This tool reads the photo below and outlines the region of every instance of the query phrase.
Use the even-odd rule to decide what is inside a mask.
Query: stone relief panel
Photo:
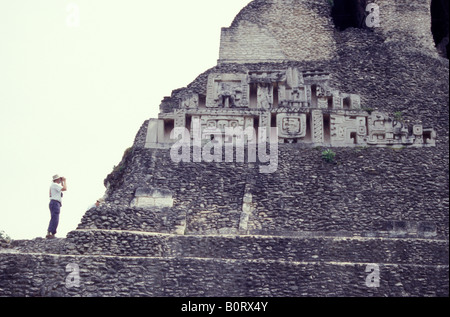
[[[357,117],[341,115],[336,115],[332,114],[330,117],[331,144],[342,145],[360,144],[364,143],[364,139],[367,133],[366,122],[366,118],[362,116],[363,117]]]
[[[313,110],[311,114],[312,138],[312,142],[315,143],[323,143],[324,141],[324,128],[323,115],[322,111],[318,110]]]
[[[252,71],[245,73],[213,73],[208,75],[206,97],[191,90],[177,91],[177,107],[169,112],[164,110],[160,117],[161,121],[158,126],[152,122],[148,144],[163,142],[153,134],[170,130],[170,127],[189,127],[192,131],[194,119],[200,120],[200,131],[214,130],[222,135],[227,127],[253,128],[255,124],[268,128],[274,126],[278,127],[280,142],[309,142],[315,144],[328,144],[332,146],[352,146],[359,145],[382,146],[434,146],[436,142],[436,132],[431,128],[425,128],[420,124],[409,127],[385,113],[378,111],[369,112],[361,108],[361,99],[359,95],[339,92],[329,86],[330,74],[324,71],[303,71],[293,66],[282,70]]]
[[[179,111],[175,111],[174,118],[174,126],[177,127],[182,127],[182,128],[186,127],[186,113],[182,110],[177,110]]]
[[[259,127],[265,127],[269,128],[270,126],[270,114],[268,113],[263,113],[260,115],[259,122]]]
[[[266,113],[261,113],[259,117],[259,128],[261,128],[265,127],[266,129],[266,140],[268,141],[270,140],[269,131],[270,126],[271,122],[270,118],[271,118],[270,112],[264,112]]]
[[[306,114],[298,114],[282,113],[277,115],[277,122],[279,138],[288,139],[293,139],[304,138],[306,135]]]
[[[329,100],[332,100],[333,94],[331,90],[327,87],[324,85],[317,85],[316,87],[317,107],[317,108],[322,109],[328,109],[329,105]]]
[[[327,87],[324,85],[317,85],[316,88],[316,94],[318,98],[325,98],[332,97],[333,95],[333,94],[329,87]]]
[[[293,68],[291,67],[287,69],[286,74],[286,83],[289,88],[293,88],[294,89],[304,85],[304,81],[303,74],[298,68]]]
[[[286,82],[280,83],[280,87],[279,92],[280,92],[279,99],[281,101],[281,105],[287,107],[291,108],[295,108],[307,106],[311,99],[311,87],[305,84],[303,73],[297,68],[288,68],[286,71]]]
[[[371,116],[368,119],[368,124],[369,134],[368,138],[367,143],[373,145],[389,145],[407,143],[407,129],[405,129],[401,123],[397,122],[390,118],[387,114],[379,112],[373,112]]]
[[[306,97],[305,88],[303,87],[295,87],[297,88],[293,88],[290,92],[290,100],[292,100],[294,102],[304,102],[306,101]]]
[[[424,143],[423,136],[423,126],[419,125],[414,125],[412,130],[414,137],[414,144],[416,144],[420,145]]]
[[[270,109],[273,105],[273,86],[265,84],[260,84],[258,85],[257,94],[257,108],[260,109]]]
[[[197,94],[191,94],[193,95],[183,96],[183,97],[181,101],[181,108],[184,109],[197,109],[199,106],[199,95]]]
[[[201,116],[193,116],[191,124],[191,131],[194,131],[194,126],[196,121],[200,123],[200,129],[201,136],[203,140],[207,140],[211,138],[211,135],[215,135],[220,134],[222,137],[225,133],[227,128],[241,128],[243,132],[247,128],[254,128],[254,122],[253,117],[233,116],[224,116],[204,115]]]
[[[435,145],[436,134],[433,129],[427,129],[427,140],[425,143],[424,140],[425,130],[422,125],[414,125],[412,128],[412,133],[409,132],[409,128],[402,122],[396,120],[381,112],[376,111],[371,114],[368,119],[368,126],[369,134],[367,143],[371,145],[383,146],[384,145],[401,145],[405,146],[410,145],[420,146],[424,144]]]
[[[324,97],[321,97],[317,99],[317,108],[322,109],[327,109],[328,107],[328,98]]]
[[[335,109],[343,109],[343,99],[339,91],[333,91],[332,94],[333,94],[332,101],[332,108]]]
[[[249,86],[247,82],[247,75],[243,74],[210,74],[208,78],[206,104],[206,108],[234,108],[249,107]]]
[[[248,81],[249,84],[271,84],[281,82],[285,82],[286,80],[286,71],[264,71],[260,72],[249,72],[249,76]]]

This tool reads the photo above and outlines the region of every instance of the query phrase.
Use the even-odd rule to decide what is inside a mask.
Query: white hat
[[[57,174],[53,176],[53,181],[54,181],[61,178],[58,174]]]

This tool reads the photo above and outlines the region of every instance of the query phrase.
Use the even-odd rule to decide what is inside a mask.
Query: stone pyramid
[[[133,146],[125,151],[122,161],[105,180],[105,203],[87,212],[78,227],[64,239],[50,240],[14,241],[12,247],[0,252],[0,296],[211,296],[224,297],[264,296],[281,297],[321,296],[448,296],[449,215],[448,60],[438,55],[431,30],[430,0],[408,2],[380,0],[368,7],[366,1],[355,1],[364,14],[355,27],[340,30],[332,13],[339,2],[294,0],[255,0],[243,9],[228,28],[223,28],[218,65],[199,75],[189,86],[174,91],[161,102],[159,116],[145,121],[137,133]]]

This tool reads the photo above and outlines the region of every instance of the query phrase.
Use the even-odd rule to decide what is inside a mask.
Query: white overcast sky
[[[141,124],[148,118],[157,117],[160,101],[173,90],[186,86],[204,71],[217,64],[221,27],[228,27],[239,12],[251,0],[166,0],[162,1],[140,0],[0,0],[0,229],[14,239],[29,239],[45,236],[50,216],[48,205],[48,191],[52,175],[59,173],[67,178],[68,190],[64,197],[57,237],[62,237],[76,228],[87,208],[106,192],[102,181],[119,162],[125,149],[131,146]]]

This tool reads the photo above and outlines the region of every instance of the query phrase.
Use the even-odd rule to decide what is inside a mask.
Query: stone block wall
[[[100,229],[123,230],[170,233],[175,232],[180,228],[185,228],[186,210],[181,207],[174,208],[166,207],[154,207],[150,208],[134,207],[123,205],[104,204],[103,206],[87,211],[78,227],[80,229]]]
[[[318,261],[323,262],[382,263],[413,265],[448,265],[448,244],[447,240],[416,238],[389,238],[379,237],[308,235],[304,233],[296,236],[242,235],[177,235],[156,233],[110,230],[75,230],[68,234],[66,241],[60,250],[60,254],[75,255],[93,255],[157,257],[196,258],[211,258],[220,259],[310,262]]]
[[[222,29],[219,57],[219,63],[243,63],[265,61],[302,60],[313,60],[328,59],[332,57],[335,50],[335,45],[333,37],[333,24],[330,17],[331,7],[327,1],[271,0],[258,0],[252,2],[240,12],[230,27]]]
[[[90,228],[90,224],[101,214],[107,217],[110,228],[138,230],[145,224],[156,221],[158,213],[181,223],[186,216],[186,233],[239,233],[241,217],[246,203],[243,199],[247,193],[252,195],[252,208],[248,215],[247,232],[265,232],[281,234],[304,231],[313,232],[379,232],[379,221],[408,221],[416,223],[429,222],[435,229],[432,234],[439,236],[448,235],[448,175],[441,170],[446,164],[441,147],[421,149],[343,148],[335,149],[336,154],[335,164],[326,163],[321,157],[321,148],[311,149],[289,144],[280,146],[278,168],[274,174],[259,174],[259,163],[196,163],[172,162],[168,150],[134,148],[132,162],[125,169],[123,176],[125,185],[109,192],[108,204],[86,214],[79,228]],[[141,188],[171,191],[174,206],[161,212],[154,208],[142,209],[129,206]],[[156,231],[161,225],[152,230],[145,225],[146,231]],[[103,228],[101,221],[96,228]],[[133,226],[128,220],[133,218]]]
[[[254,0],[238,14],[230,27],[222,29],[219,63],[237,63],[286,61],[291,60],[303,61],[326,60],[335,57],[336,47],[336,42],[340,41],[340,32],[336,31],[331,15],[332,2],[325,0],[308,1],[300,0]],[[371,30],[383,37],[388,42],[402,43],[402,49],[420,50],[429,54],[437,56],[431,29],[431,0],[408,1],[404,0],[375,0],[366,2],[378,5],[380,26]]]
[[[337,157],[332,165],[321,159],[322,148],[312,148],[294,144],[280,145],[277,172],[270,174],[259,174],[260,163],[173,163],[167,149],[145,149],[148,121],[139,129],[133,147],[126,151],[120,165],[104,180],[107,191],[106,204],[87,212],[76,230],[70,233],[66,239],[22,241],[13,241],[11,249],[0,250],[0,296],[328,296],[448,296],[449,176],[448,61],[434,57],[428,19],[430,0],[374,0],[380,7],[381,28],[375,31],[358,29],[337,32],[331,22],[329,1],[271,0],[255,0],[243,9],[230,27],[223,30],[219,65],[203,73],[185,89],[174,90],[172,96],[164,99],[161,108],[163,113],[175,111],[188,91],[205,96],[208,74],[295,67],[305,70],[323,69],[332,74],[332,85],[342,91],[360,95],[362,107],[400,113],[404,122],[417,120],[425,126],[435,128],[438,134],[437,147],[400,149],[380,148],[334,148]],[[367,288],[367,266],[372,263],[380,264],[380,287]],[[67,287],[67,265],[79,265],[81,282],[79,287]],[[310,30],[304,33],[295,32],[298,28]],[[256,56],[255,47],[264,47]]]
[[[383,238],[307,236],[288,237],[274,236],[262,236],[210,235],[190,236],[110,230],[76,230],[68,235],[67,239],[20,241],[13,241],[13,249],[0,252],[0,296],[126,296],[165,296],[169,297],[188,296],[277,296],[281,297],[316,296],[448,296],[448,241],[404,238],[388,239]],[[368,267],[374,264],[379,266],[379,286],[367,287]],[[74,266],[77,270],[78,286],[70,285]]]
[[[380,26],[379,31],[386,37],[386,41],[394,41],[403,43],[411,48],[434,54],[437,54],[431,30],[431,0],[419,0],[415,1],[397,0],[393,1],[387,0],[376,0],[372,2],[379,5],[380,13]]]

